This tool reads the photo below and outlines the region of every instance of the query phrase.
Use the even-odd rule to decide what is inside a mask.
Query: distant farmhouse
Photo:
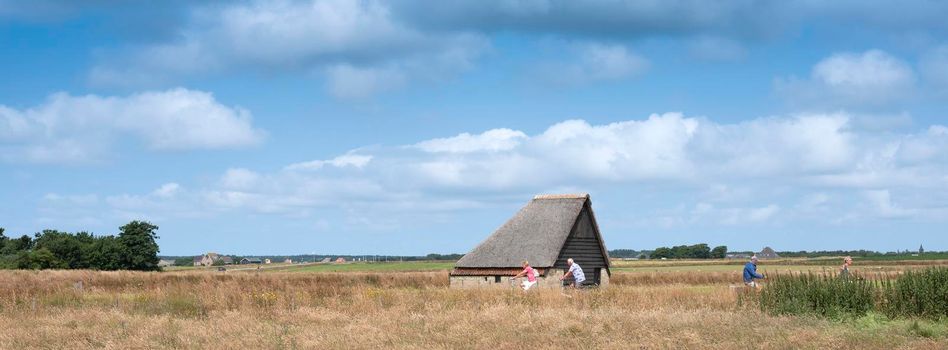
[[[322,263],[326,264],[331,262],[331,259],[327,257],[323,259],[318,263]]]
[[[172,260],[160,259],[157,265],[159,267],[165,267],[174,266],[176,261]]]
[[[342,257],[339,257],[333,262],[338,264],[342,263],[345,263],[346,261],[346,259]]]
[[[234,264],[233,258],[215,253],[209,252],[201,256],[194,257],[193,262],[193,266],[210,266],[214,265],[219,262],[225,265],[229,265]]]
[[[757,252],[757,257],[760,259],[775,259],[779,258],[779,256],[772,248],[768,247],[764,247],[758,254]]]
[[[520,273],[522,261],[526,260],[539,272],[537,288],[558,288],[563,284],[559,279],[568,267],[565,260],[572,258],[582,267],[588,284],[609,285],[610,265],[608,254],[600,233],[588,194],[572,195],[538,195],[484,241],[458,261],[450,274],[450,287],[463,288],[498,286],[507,287],[512,286],[506,279]]]
[[[259,258],[244,258],[239,261],[239,264],[262,264],[263,262],[264,261]]]

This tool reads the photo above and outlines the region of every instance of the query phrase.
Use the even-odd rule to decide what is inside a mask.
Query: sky
[[[741,250],[909,249],[948,250],[948,20],[948,3],[937,1],[557,1],[161,1],[157,2],[0,0],[0,224],[11,237],[51,229],[109,235],[131,220],[147,220],[157,225],[163,255],[188,255],[211,251],[233,254],[361,254],[414,255],[468,252],[538,193],[589,193],[607,247],[634,249],[701,243]]]

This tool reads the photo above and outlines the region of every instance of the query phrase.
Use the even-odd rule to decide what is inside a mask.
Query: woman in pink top
[[[533,286],[537,283],[536,275],[536,271],[531,267],[529,265],[528,261],[523,261],[522,267],[525,269],[511,279],[514,279],[526,276],[528,280],[521,282],[521,287],[525,291],[529,290]]]

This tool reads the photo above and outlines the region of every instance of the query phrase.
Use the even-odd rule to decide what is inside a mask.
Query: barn
[[[497,286],[508,287],[513,285],[508,278],[520,273],[522,261],[527,260],[540,273],[537,286],[543,288],[557,288],[562,285],[559,279],[568,267],[565,261],[570,257],[583,268],[588,284],[609,285],[610,265],[608,254],[596,221],[588,194],[559,194],[555,195],[538,195],[492,234],[457,262],[450,274],[450,284],[452,288],[463,288]]]

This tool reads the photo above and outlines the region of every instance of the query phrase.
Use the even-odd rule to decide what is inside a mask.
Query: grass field
[[[316,264],[292,267],[283,270],[287,272],[412,272],[449,270],[454,267],[454,262],[434,261],[415,261],[411,262],[365,263],[323,264]]]
[[[663,267],[624,265],[613,273],[610,288],[565,294],[559,291],[457,290],[448,288],[447,270],[453,265],[442,261],[380,264],[358,263],[222,272],[199,270],[154,273],[74,271],[0,271],[0,348],[33,349],[87,348],[122,349],[244,347],[272,349],[353,348],[463,349],[468,348],[515,349],[526,347],[553,348],[673,349],[682,348],[739,349],[761,348],[794,349],[831,349],[948,348],[948,320],[936,321],[887,318],[874,312],[860,318],[834,321],[812,317],[770,316],[739,298],[741,288],[733,288],[740,266],[709,264],[706,269],[736,268],[731,270],[705,270],[696,267],[673,270],[646,270]]]

